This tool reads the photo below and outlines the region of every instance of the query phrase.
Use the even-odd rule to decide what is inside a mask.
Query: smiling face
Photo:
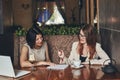
[[[36,48],[38,48],[42,46],[43,42],[43,38],[41,34],[37,34],[36,36],[35,47]]]
[[[86,44],[86,37],[83,31],[84,30],[80,30],[79,39],[80,39],[80,43],[84,44],[85,42]]]

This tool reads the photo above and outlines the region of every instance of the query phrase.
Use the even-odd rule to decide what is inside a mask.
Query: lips
[[[42,42],[37,43],[42,45],[44,43]]]
[[[42,46],[42,43],[38,43],[37,45]]]
[[[84,42],[86,41],[81,39],[80,42],[82,43],[86,43]]]
[[[81,39],[79,40],[82,42],[85,40]]]

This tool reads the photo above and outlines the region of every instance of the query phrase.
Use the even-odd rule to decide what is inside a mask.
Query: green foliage
[[[78,25],[52,25],[50,26],[45,26],[41,28],[40,28],[44,35],[75,35],[79,32],[80,26]]]
[[[15,34],[18,36],[25,36],[26,34],[26,30],[22,27],[18,27],[18,29],[16,29]]]
[[[80,25],[51,25],[49,26],[39,27],[41,31],[42,31],[44,35],[74,35],[78,34],[80,27]],[[15,34],[18,36],[25,36],[27,31],[26,29],[20,26],[19,25],[15,31]]]

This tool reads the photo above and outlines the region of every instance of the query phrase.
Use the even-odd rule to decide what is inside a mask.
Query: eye
[[[81,34],[79,34],[79,37],[87,37],[85,35]]]

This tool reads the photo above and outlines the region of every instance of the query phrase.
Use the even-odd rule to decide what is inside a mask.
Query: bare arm
[[[23,46],[21,51],[20,62],[21,67],[28,67],[35,66],[29,62],[28,59],[27,54],[28,56],[28,47],[27,46]]]

